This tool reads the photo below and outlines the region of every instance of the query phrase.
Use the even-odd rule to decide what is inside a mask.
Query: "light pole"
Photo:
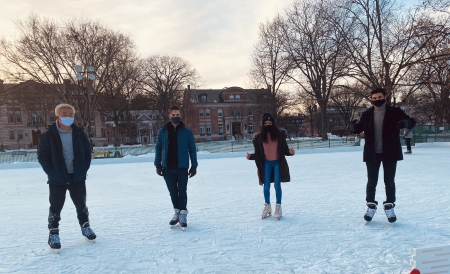
[[[90,81],[94,81],[96,77],[95,76],[95,68],[92,66],[88,66],[86,67],[86,71],[83,71],[83,67],[80,65],[75,65],[74,69],[76,72],[76,78],[79,82],[83,80],[85,75],[87,74],[87,83],[86,83],[88,111],[88,135],[92,149],[92,140],[91,119],[91,103],[90,105],[91,97],[91,88]]]
[[[113,125],[112,125],[114,129],[114,147],[117,147],[116,132],[116,125],[114,122]]]
[[[330,134],[332,134],[332,120],[330,117]]]

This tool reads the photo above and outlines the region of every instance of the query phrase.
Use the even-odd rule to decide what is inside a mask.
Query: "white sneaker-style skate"
[[[271,214],[271,204],[264,204],[264,206],[262,214],[262,219],[269,217]]]
[[[364,214],[364,219],[367,221],[371,221],[373,217],[376,212],[377,206],[377,204],[372,202],[368,202],[367,205],[367,209],[365,215]]]
[[[276,208],[275,211],[274,216],[278,221],[282,216],[282,211],[281,204],[276,204]]]
[[[396,221],[397,219],[394,210],[395,204],[391,203],[384,203],[384,210],[389,222],[392,223]]]

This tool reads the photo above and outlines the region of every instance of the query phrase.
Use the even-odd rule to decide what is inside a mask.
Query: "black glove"
[[[193,166],[192,166],[189,171],[188,174],[189,174],[189,178],[190,178],[196,175],[196,170],[197,168]]]
[[[397,124],[397,128],[400,129],[406,128],[408,127],[410,123],[408,119],[406,119],[399,121]]]
[[[347,127],[348,131],[352,132],[353,133],[355,129],[355,125],[358,121],[359,120],[355,119],[353,120],[352,120],[350,125]]]
[[[161,165],[157,165],[156,167],[156,171],[158,175],[163,176],[164,176],[164,171]]]

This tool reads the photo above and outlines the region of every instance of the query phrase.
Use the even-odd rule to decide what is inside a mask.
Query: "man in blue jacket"
[[[397,161],[403,160],[402,149],[399,136],[399,129],[407,128],[412,129],[416,124],[415,120],[404,113],[400,108],[391,106],[386,104],[386,91],[382,88],[377,88],[371,91],[371,99],[373,106],[362,113],[360,120],[354,120],[349,127],[351,133],[358,134],[364,131],[365,141],[363,156],[363,161],[366,162],[368,180],[366,188],[366,195],[367,209],[364,218],[367,221],[371,221],[376,211],[378,203],[375,199],[376,186],[377,186],[380,165],[383,164],[386,199],[383,203],[384,210],[389,222],[395,222],[397,218],[394,212],[396,197],[396,189],[394,180],[396,172]]]
[[[86,204],[86,186],[85,182],[87,173],[91,162],[91,146],[89,140],[81,127],[76,126],[74,123],[75,108],[68,104],[59,104],[55,109],[55,114],[56,120],[40,138],[38,150],[38,160],[48,177],[50,206],[48,220],[49,236],[48,243],[52,249],[60,249],[61,245],[59,235],[59,228],[60,214],[64,204],[67,190],[69,191],[72,200],[76,208],[78,220],[81,227],[82,235],[91,241],[97,237],[90,227],[89,222],[89,213]]]
[[[156,167],[157,174],[164,177],[171,199],[175,214],[169,223],[172,227],[178,223],[183,230],[187,225],[187,186],[188,178],[195,176],[198,164],[194,136],[191,130],[185,126],[181,120],[181,113],[178,106],[172,106],[168,109],[170,122],[166,123],[159,131],[155,151],[155,158],[154,163]],[[189,170],[189,157],[191,162],[191,167]]]

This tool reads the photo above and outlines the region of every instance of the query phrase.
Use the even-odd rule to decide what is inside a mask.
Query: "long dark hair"
[[[268,137],[268,133],[270,133],[270,138],[272,141],[277,140],[278,140],[278,131],[279,131],[273,120],[272,121],[272,126],[264,126],[264,124],[262,125],[260,135],[261,133],[261,136],[262,142],[267,143],[268,143],[269,139]],[[271,129],[266,129],[269,128]]]

